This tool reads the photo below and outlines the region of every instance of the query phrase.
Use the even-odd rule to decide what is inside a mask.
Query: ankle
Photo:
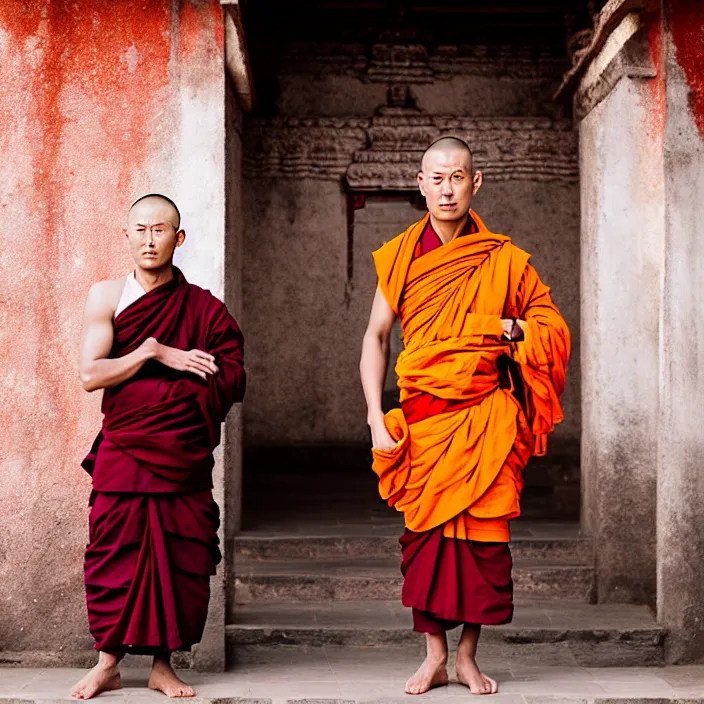
[[[426,660],[431,663],[438,665],[446,665],[448,660],[448,656],[447,652],[437,651],[428,651],[426,655]]]
[[[476,653],[468,652],[462,652],[458,650],[456,658],[457,665],[472,665],[476,666]]]
[[[99,659],[97,665],[98,668],[103,671],[116,670],[118,669],[119,663],[121,658],[111,654],[101,651],[99,655]]]
[[[445,633],[439,634],[426,634],[426,659],[430,662],[440,665],[446,663],[448,659],[448,649],[446,637]]]
[[[152,669],[164,669],[171,670],[173,669],[170,657],[164,656],[154,656],[152,667]]]

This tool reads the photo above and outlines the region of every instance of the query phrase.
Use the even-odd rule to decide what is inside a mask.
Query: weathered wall
[[[579,433],[579,279],[578,192],[575,141],[568,125],[552,121],[558,111],[550,97],[565,64],[560,59],[507,53],[449,59],[450,50],[419,58],[421,78],[398,63],[354,60],[356,48],[337,47],[337,57],[300,55],[291,49],[291,62],[279,70],[278,118],[248,122],[245,127],[245,222],[244,319],[248,330],[250,393],[245,410],[245,443],[252,444],[366,443],[368,439],[365,408],[358,373],[360,347],[376,282],[370,252],[424,215],[403,197],[384,201],[368,199],[366,207],[355,212],[351,245],[348,236],[345,173],[356,153],[372,144],[369,155],[379,154],[378,140],[387,152],[378,168],[387,171],[395,153],[418,141],[421,151],[436,132],[457,123],[477,148],[477,164],[490,167],[475,206],[490,227],[514,237],[516,243],[534,253],[534,261],[568,319],[576,341],[566,398],[566,422],[559,432],[574,443]],[[543,116],[533,123],[511,122],[510,117]],[[387,94],[390,83],[401,90],[392,97]],[[368,174],[366,162],[356,164]]]
[[[662,212],[661,153],[642,130],[649,108],[649,86],[626,78],[580,125],[582,199],[582,336],[583,400],[582,471],[585,490],[585,524],[594,535],[597,548],[598,591],[601,601],[652,601],[654,596],[655,558],[655,502],[658,388],[658,305],[662,251]],[[621,119],[628,113],[634,120]]]
[[[189,279],[224,295],[224,102],[222,14],[218,2],[199,1],[132,3],[45,0],[4,4],[0,9],[0,154],[5,167],[0,178],[0,277],[3,282],[0,334],[2,365],[0,423],[2,427],[0,499],[0,648],[5,659],[14,659],[8,651],[31,651],[24,662],[81,662],[92,649],[84,608],[82,557],[87,535],[87,504],[90,482],[79,464],[100,425],[99,394],[88,395],[79,388],[77,365],[82,309],[89,286],[96,280],[126,275],[132,264],[120,229],[131,200],[147,191],[164,191],[180,203],[189,237],[177,260]],[[222,455],[217,475],[222,476]]]
[[[581,194],[583,427],[582,432],[582,526],[595,540],[598,596],[600,601],[655,603],[655,559],[660,291],[664,243],[663,234],[664,194],[662,176],[662,139],[664,108],[661,97],[661,78],[640,76],[654,75],[659,34],[659,20],[628,15],[611,36],[621,47],[608,43],[586,72],[577,99],[577,112],[584,117],[579,125]],[[595,103],[589,96],[599,95],[602,82],[616,80],[601,102]],[[623,54],[633,58],[622,62]]]
[[[225,263],[226,276],[225,285],[225,303],[241,325],[243,307],[242,290],[244,218],[243,194],[242,131],[242,114],[232,82],[228,77],[226,85],[226,220]],[[242,481],[242,407],[238,404],[229,414],[227,420],[227,438],[225,460],[228,475],[226,504],[227,508],[226,537],[229,546],[241,523]],[[248,365],[248,348],[245,347],[246,361]],[[234,554],[228,547],[227,555]]]
[[[278,77],[278,114],[304,117],[329,116],[369,116],[386,100],[387,86],[393,84],[407,84],[413,87],[419,110],[427,113],[465,116],[518,115],[555,116],[561,109],[550,99],[565,66],[565,58],[538,47],[437,46],[432,52],[421,45],[393,45],[381,43],[368,48],[361,45],[294,45],[269,49]]]
[[[704,328],[694,322],[704,317],[704,207],[702,203],[704,188],[704,45],[701,29],[704,25],[704,8],[698,1],[678,0],[667,3],[665,54],[667,78],[667,118],[664,159],[666,257],[661,320],[662,329],[661,388],[659,425],[658,522],[657,534],[658,546],[658,618],[668,629],[667,658],[674,663],[704,660],[704,575],[699,555],[704,554],[704,483],[702,479],[704,409],[704,377],[702,373],[702,351],[704,347]]]

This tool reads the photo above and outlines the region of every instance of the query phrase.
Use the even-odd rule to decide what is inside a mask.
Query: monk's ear
[[[181,229],[177,231],[176,236],[176,247],[180,247],[184,242],[186,238],[186,233],[184,229]]]
[[[423,172],[419,171],[417,175],[417,182],[421,193],[424,197],[426,195],[424,191],[423,184]]]
[[[122,226],[122,233],[127,237],[129,237],[128,229],[125,225],[123,228]]]
[[[473,180],[473,195],[476,195],[483,183],[483,175],[481,171],[477,170],[474,175]]]

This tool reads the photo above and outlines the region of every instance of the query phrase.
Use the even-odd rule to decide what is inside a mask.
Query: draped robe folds
[[[212,354],[220,371],[205,380],[191,372],[179,372],[151,359],[130,380],[104,391],[102,406],[104,417],[103,426],[82,466],[92,475],[93,487],[89,525],[89,541],[85,557],[85,578],[90,629],[98,650],[152,653],[186,649],[201,639],[208,608],[210,578],[220,560],[218,535],[219,510],[212,496],[213,451],[220,441],[220,427],[233,403],[243,399],[245,384],[242,331],[224,305],[208,291],[188,283],[176,267],[173,280],[150,291],[121,311],[114,320],[114,340],[110,358],[122,357],[139,347],[149,336],[168,346],[183,350],[197,349]]]
[[[418,256],[418,245],[429,223],[429,215],[373,254],[381,291],[402,325],[404,346],[396,365],[402,407],[388,412],[384,421],[397,446],[389,451],[373,449],[373,469],[378,474],[381,497],[404,514],[406,531],[402,538],[403,604],[413,607],[416,630],[431,632],[462,623],[505,623],[513,614],[508,520],[518,516],[523,470],[530,456],[545,454],[547,436],[563,418],[559,398],[564,389],[570,346],[569,330],[524,252],[512,244],[509,238],[489,231],[473,210],[469,212],[476,230]],[[515,318],[525,321],[523,341],[509,342],[503,339],[502,319]]]

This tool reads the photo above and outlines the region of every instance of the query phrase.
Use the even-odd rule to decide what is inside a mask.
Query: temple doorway
[[[522,522],[514,530],[519,558],[543,561],[518,572],[518,590],[556,591],[586,602],[593,598],[593,573],[588,544],[579,538],[579,197],[577,143],[568,105],[552,98],[569,63],[565,39],[589,13],[585,2],[566,12],[564,3],[542,2],[530,7],[508,0],[487,10],[476,3],[446,1],[430,5],[412,1],[362,3],[315,0],[294,4],[271,0],[246,6],[244,15],[257,98],[255,111],[244,123],[244,181],[243,322],[247,337],[249,387],[244,412],[244,460],[241,529],[234,548],[235,579],[229,595],[230,644],[264,644],[299,637],[314,644],[324,633],[295,631],[304,619],[350,601],[339,623],[348,622],[370,600],[396,599],[400,583],[398,538],[404,528],[401,517],[378,498],[358,366],[361,344],[376,281],[370,253],[423,216],[425,209],[415,183],[421,152],[433,138],[447,132],[464,137],[474,150],[476,165],[485,172],[485,185],[473,205],[491,229],[507,234],[529,252],[571,327],[574,351],[565,401],[567,420],[553,438],[550,455],[527,469]],[[402,347],[399,333],[395,334],[384,400],[389,407],[396,404],[393,359]],[[308,616],[301,617],[300,601],[309,601]],[[555,585],[556,569],[567,580]],[[282,635],[289,626],[299,635]]]

